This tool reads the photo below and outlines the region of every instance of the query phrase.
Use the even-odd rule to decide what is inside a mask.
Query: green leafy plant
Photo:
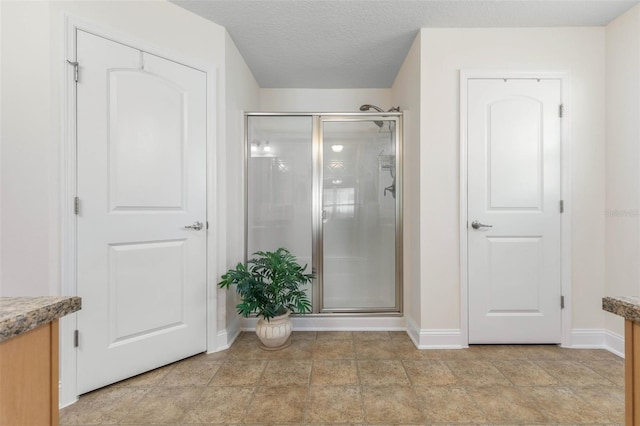
[[[308,265],[300,266],[294,256],[287,249],[279,248],[275,252],[261,251],[254,253],[254,258],[248,260],[247,265],[239,263],[223,275],[218,287],[229,289],[232,284],[237,285],[236,291],[241,297],[241,302],[236,307],[239,314],[246,317],[254,312],[268,320],[273,317],[285,314],[287,310],[299,313],[311,312],[311,303],[305,291],[301,289],[303,285],[312,281],[314,275],[304,273]]]

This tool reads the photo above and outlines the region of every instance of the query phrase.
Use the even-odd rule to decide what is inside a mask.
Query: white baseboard
[[[411,319],[400,317],[328,317],[302,316],[292,318],[294,330],[301,331],[406,331],[409,336],[418,349],[461,349],[469,346],[462,340],[461,329],[419,329]],[[624,358],[624,337],[605,329],[573,329],[571,333],[571,343],[570,348],[581,349],[605,349],[619,356]],[[256,318],[248,318],[244,319],[237,317],[225,330],[218,333],[215,352],[228,349],[238,336],[241,331],[255,331]]]
[[[625,354],[625,349],[624,336],[612,332],[608,330],[605,330],[605,349],[623,358],[624,358]]]
[[[460,329],[418,329],[414,322],[412,320],[408,320],[408,334],[418,349],[461,349],[469,346],[464,342],[462,342],[462,334]]]
[[[224,350],[229,349],[242,330],[240,326],[241,324],[241,317],[234,317],[232,321],[229,322],[226,329],[218,332],[216,336],[216,341],[213,350],[208,350],[208,353],[212,353]]]
[[[419,344],[417,345],[418,349],[461,349],[468,346],[461,341],[462,335],[460,329],[421,329],[419,335]]]
[[[336,316],[307,316],[291,317],[294,331],[406,331],[406,319],[403,317],[358,317]],[[244,331],[254,331],[256,326],[257,318],[245,318],[242,329]]]
[[[571,344],[567,347],[573,348],[590,349],[605,348],[605,329],[573,329],[571,332]]]
[[[420,335],[420,331],[417,325],[411,318],[407,318],[407,333],[414,344],[418,349],[419,347]]]
[[[573,329],[571,333],[571,343],[570,348],[583,349],[605,349],[621,357],[624,357],[624,337],[605,329]]]

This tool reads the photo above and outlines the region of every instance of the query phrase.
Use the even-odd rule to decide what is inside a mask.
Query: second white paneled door
[[[468,175],[467,214],[469,317],[469,343],[561,343],[561,175],[561,132],[559,112],[561,101],[561,79],[469,79],[467,87],[467,137],[468,145],[467,168]]]
[[[81,66],[77,87],[77,176],[80,210],[77,221],[77,267],[78,295],[82,297],[83,307],[79,314],[78,389],[83,393],[203,351],[206,347],[206,87],[206,73],[82,31],[77,31],[77,60]]]

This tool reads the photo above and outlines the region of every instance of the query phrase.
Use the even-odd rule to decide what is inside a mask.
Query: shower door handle
[[[326,219],[326,210],[323,209],[321,213],[321,219],[324,220]]]

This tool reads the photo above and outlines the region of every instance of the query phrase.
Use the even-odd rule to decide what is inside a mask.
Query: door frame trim
[[[219,276],[217,259],[224,255],[224,233],[219,230],[217,181],[219,180],[216,162],[218,151],[216,144],[217,134],[217,66],[187,57],[172,49],[164,49],[116,28],[104,26],[70,14],[64,14],[62,18],[64,22],[63,27],[60,67],[60,88],[62,95],[60,166],[60,211],[61,295],[77,296],[76,252],[77,231],[73,200],[77,193],[76,120],[76,87],[73,70],[65,61],[76,61],[76,32],[80,30],[195,69],[206,74],[206,221],[214,225],[206,229],[206,342],[207,352],[213,352],[228,343],[219,341],[217,316],[218,294],[215,276]],[[69,405],[78,399],[77,371],[77,349],[73,345],[73,332],[77,327],[77,314],[72,314],[60,319],[60,407]]]
[[[468,347],[469,342],[468,287],[468,282],[467,205],[468,186],[467,181],[467,149],[468,145],[467,136],[467,88],[469,79],[532,79],[536,78],[557,79],[561,81],[561,97],[564,107],[563,116],[560,122],[561,126],[561,198],[564,202],[564,211],[561,215],[561,291],[565,299],[565,307],[561,312],[561,347],[571,347],[572,309],[571,284],[572,280],[571,269],[572,260],[571,243],[571,219],[572,215],[571,202],[571,161],[570,124],[569,91],[569,82],[570,74],[566,71],[548,71],[544,72],[526,71],[472,70],[461,69],[459,74],[460,80],[459,138],[460,160],[459,166],[460,204],[459,216],[460,274],[460,319],[461,343],[463,347]]]

